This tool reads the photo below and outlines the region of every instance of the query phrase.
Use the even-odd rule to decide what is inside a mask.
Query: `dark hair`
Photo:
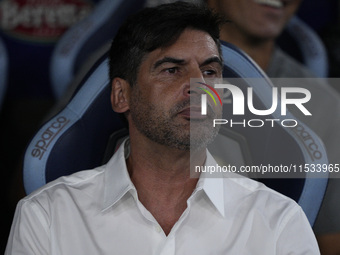
[[[135,84],[139,67],[144,56],[148,53],[158,48],[170,46],[177,41],[178,38],[186,28],[191,28],[207,32],[215,42],[221,56],[219,37],[219,32],[220,26],[224,20],[217,14],[211,12],[208,8],[199,6],[185,2],[175,2],[175,3],[159,5],[153,8],[146,8],[128,18],[126,22],[120,28],[112,43],[109,55],[109,73],[111,81],[117,76],[128,81],[132,87]]]

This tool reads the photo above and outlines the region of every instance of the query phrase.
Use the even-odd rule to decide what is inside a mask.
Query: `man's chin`
[[[205,128],[203,128],[196,130],[191,129],[190,138],[190,146],[192,151],[196,151],[202,149],[207,148],[208,145],[214,141],[218,133],[218,128],[213,129],[215,128],[210,127],[209,129]]]

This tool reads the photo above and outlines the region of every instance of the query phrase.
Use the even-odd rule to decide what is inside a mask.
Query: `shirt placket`
[[[171,231],[168,236],[167,236],[164,244],[159,254],[162,255],[175,255],[176,253],[176,236],[178,239],[178,230],[183,222],[188,216],[190,209],[190,200],[194,197],[198,190],[195,190],[190,198],[188,199],[187,206],[186,210],[183,213],[180,218],[176,223],[171,230]],[[163,231],[162,230],[162,234],[165,235]]]

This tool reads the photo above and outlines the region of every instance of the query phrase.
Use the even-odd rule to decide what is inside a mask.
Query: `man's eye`
[[[215,75],[216,73],[216,71],[212,70],[205,70],[204,72],[203,70],[203,75],[208,76]]]
[[[178,70],[178,68],[176,67],[171,67],[173,68],[169,68],[165,69],[165,71],[171,74],[175,74]]]

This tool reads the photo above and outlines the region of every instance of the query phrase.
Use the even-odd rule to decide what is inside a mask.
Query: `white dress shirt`
[[[187,254],[204,255],[214,254],[257,255],[319,254],[317,243],[307,220],[302,210],[295,202],[255,181],[245,178],[206,178],[202,173],[195,190],[187,202],[187,208],[167,236],[150,212],[139,202],[137,192],[128,175],[124,153],[124,146],[121,146],[108,163],[95,169],[76,173],[70,176],[57,179],[23,199],[18,204],[5,254],[46,255],[92,255],[103,254],[154,255]],[[209,153],[205,165],[216,164]]]

